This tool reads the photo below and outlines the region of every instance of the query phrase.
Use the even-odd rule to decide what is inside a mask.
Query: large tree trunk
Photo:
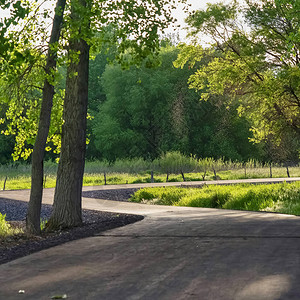
[[[78,226],[82,225],[81,203],[83,175],[84,171],[86,140],[86,121],[88,97],[88,78],[89,56],[89,47],[83,39],[79,38],[70,40],[69,49],[70,54],[79,53],[78,60],[72,60],[68,68],[67,73],[66,86],[63,117],[64,121],[62,132],[62,139],[60,160],[58,170],[54,201],[53,212],[47,224],[47,230],[51,230]],[[79,17],[73,10],[71,17],[74,21]],[[85,0],[80,2],[85,5]]]
[[[54,72],[56,65],[57,52],[54,45],[57,43],[60,37],[61,26],[66,2],[66,0],[58,0],[56,6],[52,29],[49,44],[48,54],[45,68],[46,78],[44,82],[42,103],[41,107],[38,131],[33,151],[32,158],[31,186],[31,190],[26,219],[26,231],[33,234],[40,234],[40,216],[43,188],[43,179],[44,167],[43,163],[46,143],[49,131],[51,116],[51,112],[54,93],[54,86],[52,85],[54,77]]]

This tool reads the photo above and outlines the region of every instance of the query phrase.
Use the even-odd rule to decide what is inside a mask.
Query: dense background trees
[[[194,41],[193,45],[182,45],[182,50],[177,62],[177,66],[182,66],[186,63],[192,64],[195,60],[200,61],[208,55],[213,57],[208,64],[202,64],[189,80],[190,87],[200,92],[202,100],[210,100],[216,95],[227,95],[227,103],[230,107],[235,98],[240,104],[238,109],[240,114],[245,116],[250,120],[255,142],[265,142],[268,147],[268,154],[271,159],[286,160],[295,160],[299,157],[300,125],[300,74],[299,70],[300,42],[299,1],[279,0],[255,1],[247,0],[244,7],[235,1],[228,5],[218,4],[208,5],[207,10],[199,11],[192,13],[187,20],[190,30],[190,35]],[[199,47],[199,43],[205,34],[212,40],[212,46],[206,49]]]
[[[94,17],[90,21],[102,32],[95,32],[89,70],[89,94],[88,111],[91,116],[87,125],[88,136],[87,157],[112,161],[118,158],[143,157],[153,159],[163,152],[177,150],[188,155],[193,153],[199,157],[213,157],[245,161],[250,158],[279,161],[296,161],[299,156],[299,16],[299,2],[285,0],[267,1],[246,1],[246,6],[241,7],[234,3],[227,5],[209,5],[207,10],[192,13],[187,21],[193,40],[192,45],[177,45],[163,40],[160,45],[159,64],[157,58],[153,56],[157,68],[149,69],[149,59],[142,60],[143,54],[137,60],[140,66],[127,68],[133,61],[130,51],[138,55],[138,48],[110,21],[105,26]],[[9,64],[1,64],[2,75],[4,66],[11,76],[0,76],[1,103],[10,109],[2,112],[2,131],[15,136],[15,146],[14,157],[29,159],[37,130],[43,77],[39,68],[45,59],[45,53],[38,46],[31,47],[34,34],[33,29],[27,28],[13,45],[9,43],[6,26],[2,26],[3,37],[7,37],[2,59],[8,59],[7,53],[14,53],[9,57],[14,63],[14,71],[9,70]],[[64,51],[59,54],[61,59],[56,84],[56,92],[49,136],[47,142],[48,158],[57,159],[60,146],[63,101],[67,66],[63,63]],[[0,152],[11,152],[13,138],[3,136]],[[14,6],[18,20],[29,12],[28,3],[22,7]],[[212,47],[202,49],[199,45],[206,34],[212,39]],[[109,63],[116,56],[123,61],[123,66]],[[128,13],[122,22],[135,10],[128,6]],[[186,65],[181,69],[174,68],[173,63],[177,58],[176,67]],[[10,160],[3,155],[1,159],[3,163]],[[8,106],[12,99],[15,105]],[[66,47],[66,39],[61,46]],[[66,27],[64,37],[68,36]],[[19,84],[13,85],[18,78]],[[127,46],[132,50],[125,50]]]
[[[245,118],[240,118],[237,113],[236,106],[227,108],[223,96],[218,96],[211,102],[199,102],[200,95],[189,89],[187,83],[189,77],[194,71],[188,68],[178,69],[173,66],[173,62],[177,57],[179,50],[174,46],[162,47],[160,53],[161,65],[153,70],[143,66],[124,71],[119,65],[107,65],[101,81],[103,90],[106,96],[105,100],[99,101],[98,110],[92,122],[93,133],[91,137],[94,141],[98,157],[112,161],[118,158],[126,158],[139,157],[155,159],[163,152],[177,150],[188,155],[192,153],[200,157],[223,157],[235,160],[246,160],[256,154],[260,158],[261,153],[257,153],[257,147],[249,143],[248,139],[251,135],[249,130],[250,125]]]

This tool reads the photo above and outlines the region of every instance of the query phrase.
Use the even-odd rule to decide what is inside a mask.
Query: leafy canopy
[[[221,3],[208,5],[207,9],[192,13],[186,21],[190,28],[190,35],[193,39],[193,45],[181,45],[182,49],[175,64],[179,68],[188,62],[192,66],[206,55],[212,56],[210,62],[206,65],[202,65],[189,79],[190,87],[202,92],[201,100],[209,100],[214,95],[226,94],[230,96],[229,99],[238,98],[240,102],[239,113],[244,114],[252,120],[255,137],[255,141],[270,139],[276,144],[280,144],[285,137],[290,136],[290,140],[299,140],[300,134],[300,16],[300,2],[291,0],[272,0],[256,1],[246,0],[244,7],[234,1],[227,5]],[[211,38],[211,48],[204,48],[199,45],[204,34]]]
[[[0,25],[0,50],[1,54],[0,63],[0,102],[5,103],[9,106],[6,117],[1,120],[7,127],[2,133],[9,135],[15,135],[16,141],[14,159],[22,158],[27,159],[31,153],[37,131],[39,113],[41,101],[42,84],[46,75],[43,69],[45,65],[48,35],[47,28],[53,12],[41,8],[38,1],[6,1],[1,3],[1,8],[13,8],[12,12]],[[158,64],[157,53],[159,46],[158,39],[159,33],[173,22],[171,11],[179,1],[185,3],[185,0],[153,0],[139,1],[123,0],[95,1],[89,0],[86,7],[82,7],[77,0],[67,1],[67,6],[62,33],[62,39],[51,49],[58,53],[58,66],[65,66],[78,59],[78,53],[73,53],[67,57],[66,52],[69,40],[79,38],[86,40],[91,48],[91,53],[100,52],[103,48],[116,47],[116,59],[126,67],[135,64],[139,64],[147,58],[147,66]],[[59,151],[61,126],[63,122],[62,117],[62,111],[64,90],[57,88],[54,104],[47,150]],[[76,10],[80,16],[80,22],[74,22],[71,17],[71,9]],[[56,86],[60,79],[57,70],[55,76],[51,76],[51,83]]]

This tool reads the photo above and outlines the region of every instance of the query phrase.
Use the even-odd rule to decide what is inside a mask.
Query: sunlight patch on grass
[[[259,185],[241,184],[237,185],[217,186],[209,185],[202,188],[183,188],[171,187],[149,188],[142,189],[138,191],[132,196],[131,201],[136,202],[180,206],[198,207],[217,208],[254,211],[266,211],[283,213],[287,214],[300,215],[300,181],[293,183],[287,183],[275,184]]]

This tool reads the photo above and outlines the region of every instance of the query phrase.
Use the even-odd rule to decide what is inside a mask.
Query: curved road
[[[0,299],[49,299],[54,295],[66,294],[71,299],[238,299],[300,299],[300,218],[281,214],[232,211],[212,209],[156,206],[83,198],[83,207],[107,211],[139,213],[146,216],[144,220],[127,226],[111,230],[97,236],[75,241],[36,253],[0,266]],[[24,200],[28,197],[28,191],[8,191],[0,193],[0,197]],[[49,189],[45,191],[45,203],[50,203],[53,190]],[[83,190],[99,189],[100,187],[88,187]],[[25,294],[18,294],[18,290],[25,290]]]

